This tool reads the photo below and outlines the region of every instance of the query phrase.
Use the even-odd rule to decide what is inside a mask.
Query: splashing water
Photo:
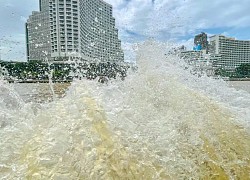
[[[250,94],[230,88],[223,80],[215,80],[205,76],[199,77],[190,73],[191,69],[180,59],[172,55],[164,56],[169,47],[165,44],[149,41],[139,46],[137,54],[138,72],[132,73],[123,81],[113,81],[106,84],[100,84],[94,81],[74,81],[70,87],[65,97],[43,104],[25,103],[15,96],[10,96],[19,104],[14,108],[7,108],[5,95],[0,96],[0,116],[2,124],[0,130],[0,154],[0,177],[7,179],[182,179],[186,178],[195,179],[248,179],[250,175],[250,137],[249,133],[250,113]],[[9,85],[1,82],[1,87],[7,89]]]

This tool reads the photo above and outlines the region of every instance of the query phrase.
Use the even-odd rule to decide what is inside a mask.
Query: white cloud
[[[211,1],[203,0],[155,0],[154,5],[151,0],[106,0],[114,6],[114,14],[116,18],[118,28],[121,29],[131,30],[139,34],[156,37],[161,35],[163,33],[168,34],[167,38],[182,36],[192,34],[201,29],[222,28],[232,28],[236,27],[241,28],[250,27],[249,0],[241,0],[240,2],[237,0],[209,0]],[[126,31],[121,32],[126,34]],[[121,35],[125,37],[127,35]]]
[[[123,43],[123,48],[126,47],[125,52],[132,49],[133,42],[138,42],[144,38],[138,38],[138,36],[153,37],[163,41],[170,41],[175,40],[191,49],[193,45],[193,36],[201,31],[208,31],[209,36],[215,33],[220,33],[229,36],[238,36],[240,32],[235,33],[235,29],[239,29],[248,27],[250,28],[249,0],[241,0],[240,2],[237,0],[165,0],[155,0],[153,4],[151,0],[105,0],[109,3],[113,5],[114,11],[114,15],[116,19],[116,24],[119,30],[119,33]],[[181,38],[187,39],[185,41]],[[128,57],[132,57],[129,54]]]
[[[249,0],[196,0],[154,0],[154,4],[152,0],[103,0],[113,5],[113,9],[116,20],[116,24],[119,30],[119,35],[123,43],[124,50],[128,51],[128,46],[132,44],[143,40],[147,37],[154,37],[159,40],[165,41],[174,40],[185,43],[187,41],[191,43],[191,38],[198,32],[213,29],[217,29],[216,33],[221,33],[230,36],[240,38],[250,39],[249,31],[250,25]],[[0,38],[5,34],[11,34],[14,38],[24,33],[24,22],[32,10],[38,10],[38,0],[6,0],[1,2],[0,11],[0,20],[1,24],[0,31]],[[21,45],[20,45],[25,53],[25,38],[24,38]],[[241,28],[245,28],[245,36],[240,36],[243,32]],[[208,32],[210,34],[215,33],[214,31]],[[185,42],[181,40],[186,38]]]

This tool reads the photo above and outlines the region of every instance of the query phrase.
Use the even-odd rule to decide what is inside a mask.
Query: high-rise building
[[[50,32],[49,28],[50,28],[49,8],[49,0],[40,0],[40,11],[33,11],[32,14],[27,21],[26,26],[26,34],[27,52],[27,56],[28,60],[41,60],[45,61],[46,58],[51,59],[51,41]]]
[[[194,41],[195,48],[198,50],[206,50],[207,52],[208,48],[208,45],[207,34],[203,32],[202,33],[195,36]]]
[[[28,60],[43,60],[46,56],[49,60],[56,61],[68,60],[71,57],[80,57],[84,60],[105,62],[103,61],[115,62],[124,60],[124,55],[121,46],[121,42],[118,38],[118,31],[115,27],[115,20],[112,15],[112,6],[102,0],[40,0],[40,12],[33,12],[29,18],[26,25],[27,33],[27,48]]]
[[[225,68],[225,69],[234,71],[237,67],[241,65],[241,64],[250,63],[250,41],[237,40],[234,38],[226,37],[222,35],[215,35],[210,37],[210,43],[211,47],[209,51],[210,51],[211,55],[211,59],[213,59],[215,63],[215,66],[219,68]]]

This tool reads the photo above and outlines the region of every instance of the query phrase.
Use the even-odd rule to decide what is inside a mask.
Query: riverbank
[[[49,83],[49,80],[6,80],[10,83]],[[73,81],[74,80],[52,80],[53,83],[69,83]]]
[[[250,78],[229,78],[229,81],[250,81]]]
[[[49,80],[37,80],[30,79],[26,80],[6,80],[10,83],[49,83]],[[250,81],[250,78],[222,78],[223,80],[228,81]],[[70,79],[68,80],[52,80],[53,83],[70,83],[74,80]]]

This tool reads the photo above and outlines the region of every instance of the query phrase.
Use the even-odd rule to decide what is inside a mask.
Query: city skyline
[[[192,43],[194,35],[204,31],[210,36],[216,34],[221,34],[241,40],[250,40],[250,35],[248,31],[250,24],[250,16],[248,12],[248,0],[242,0],[241,3],[232,0],[210,1],[202,1],[198,2],[194,0],[187,0],[183,1],[177,0],[119,0],[105,0],[113,6],[114,11],[113,15],[116,19],[119,36],[123,43],[123,48],[125,52],[131,48],[131,44],[145,40],[148,37],[155,37],[157,40],[164,41],[174,40],[179,43],[190,46]],[[0,7],[0,20],[1,24],[0,31],[0,42],[2,59],[7,60],[26,60],[25,35],[25,31],[24,24],[32,10],[39,10],[38,2],[31,0],[5,0]]]
[[[180,49],[180,56],[188,61],[196,67],[196,68],[206,70],[209,75],[215,75],[215,69],[222,69],[228,72],[233,72],[242,65],[250,63],[250,40],[237,40],[232,37],[227,37],[223,35],[215,35],[209,37],[209,43],[206,33],[202,32],[194,37],[194,42],[195,46],[194,46],[193,50]]]
[[[69,60],[69,57],[79,57],[84,60],[93,61],[99,61],[103,62],[107,61],[112,62],[124,61],[124,56],[121,47],[121,42],[118,38],[118,31],[115,26],[115,19],[113,16],[113,10],[111,5],[102,0],[80,0],[82,1],[74,0],[40,0],[40,12],[34,11],[32,13],[27,21],[26,35],[27,41],[27,54],[28,60],[35,60],[46,61],[46,59],[52,61],[64,61]]]

